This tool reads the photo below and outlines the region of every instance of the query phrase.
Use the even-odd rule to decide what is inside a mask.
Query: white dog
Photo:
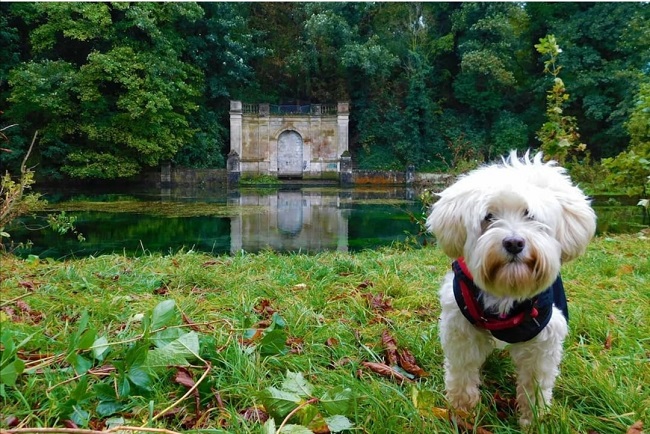
[[[452,270],[446,277],[440,292],[442,311],[438,328],[445,357],[445,379],[446,395],[453,409],[470,411],[479,401],[480,367],[499,340],[507,343],[517,374],[517,399],[521,425],[527,425],[549,405],[563,350],[563,343],[568,331],[568,313],[564,291],[559,275],[561,263],[572,260],[583,253],[595,231],[596,218],[588,199],[581,190],[572,184],[564,169],[552,162],[544,163],[540,152],[531,161],[528,152],[521,161],[513,150],[508,159],[499,164],[489,165],[470,172],[440,194],[427,220],[427,228],[436,235],[437,241],[447,255],[454,259]]]

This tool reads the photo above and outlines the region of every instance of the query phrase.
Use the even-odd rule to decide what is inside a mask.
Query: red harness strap
[[[459,280],[462,297],[467,307],[467,311],[471,317],[475,320],[475,325],[488,330],[503,330],[515,327],[523,322],[526,316],[526,312],[522,311],[514,315],[501,318],[486,318],[477,300],[463,278]],[[460,257],[457,261],[465,277],[473,282],[473,278],[465,263],[464,258]],[[537,309],[533,306],[529,313],[532,318],[536,318],[538,314]]]

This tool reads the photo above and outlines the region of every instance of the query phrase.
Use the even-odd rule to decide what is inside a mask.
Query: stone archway
[[[277,152],[278,174],[279,177],[302,177],[303,171],[303,141],[302,137],[298,132],[291,130],[287,130],[280,134],[278,138]]]

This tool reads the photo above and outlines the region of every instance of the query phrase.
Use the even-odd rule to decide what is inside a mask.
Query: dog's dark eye
[[[495,218],[493,214],[491,213],[489,213],[485,215],[484,221],[489,222],[495,221],[494,220]]]
[[[525,209],[524,212],[524,217],[530,220],[533,220],[534,218],[534,216],[530,213],[528,209]]]

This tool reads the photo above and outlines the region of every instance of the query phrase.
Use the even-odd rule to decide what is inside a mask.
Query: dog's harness
[[[530,299],[515,303],[508,313],[502,315],[485,312],[483,304],[483,291],[474,284],[473,279],[462,257],[452,263],[454,275],[453,287],[455,299],[462,313],[469,322],[478,327],[488,330],[496,338],[504,342],[513,343],[525,342],[537,336],[550,320],[553,306],[559,308],[568,322],[568,309],[566,296],[561,279],[559,275],[553,284],[543,292]]]

